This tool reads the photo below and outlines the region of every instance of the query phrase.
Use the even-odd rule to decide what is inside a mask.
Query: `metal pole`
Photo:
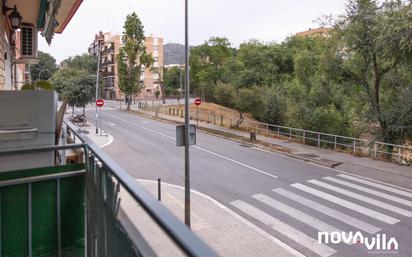
[[[99,97],[99,84],[98,86],[99,79],[100,61],[100,42],[98,42],[98,59],[97,68],[95,92],[95,99],[96,101]],[[96,128],[96,132],[94,133],[98,134],[98,116],[99,118],[98,108],[96,104],[96,123],[95,121]]]
[[[62,129],[62,145],[66,145],[67,139],[67,125],[65,124],[63,124]],[[61,153],[61,165],[66,165],[66,150],[62,150]]]
[[[185,0],[185,224],[190,228],[191,224],[190,217],[190,170],[189,147],[189,114],[190,116],[189,109],[189,42],[188,44],[189,39],[188,32],[189,32],[188,27],[188,0]]]
[[[303,144],[305,144],[306,131],[303,131]]]
[[[32,257],[32,183],[28,183],[28,256],[31,257]]]
[[[182,96],[183,92],[183,88],[182,75],[182,71],[180,66],[179,69],[179,75],[180,89],[180,98],[184,98]]]
[[[161,180],[162,179],[158,178],[158,201],[161,201]]]
[[[198,104],[196,110],[197,108],[197,116],[196,121],[197,119],[197,127],[199,127],[199,111]]]
[[[320,134],[318,132],[318,148],[320,148]]]

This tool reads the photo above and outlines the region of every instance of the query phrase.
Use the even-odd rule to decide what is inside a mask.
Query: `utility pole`
[[[189,42],[188,32],[189,34],[188,25],[188,0],[185,0],[185,93],[185,151],[185,223],[189,228],[191,227],[190,212],[190,169],[189,148],[189,90],[189,47],[188,40]]]
[[[96,79],[95,94],[95,100],[96,102],[99,98],[99,79],[100,61],[100,41],[98,41],[98,52],[97,69]],[[96,107],[96,118],[95,122],[96,128],[96,136],[98,133],[98,123],[99,113],[97,105],[95,103]]]

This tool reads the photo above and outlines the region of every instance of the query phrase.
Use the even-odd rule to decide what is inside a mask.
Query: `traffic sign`
[[[98,107],[102,107],[104,104],[104,103],[103,99],[98,99],[96,100],[96,104]]]
[[[193,102],[197,105],[200,105],[201,103],[201,98],[197,97],[199,98],[195,98],[195,102]]]

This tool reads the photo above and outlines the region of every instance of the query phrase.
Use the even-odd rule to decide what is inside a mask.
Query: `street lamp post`
[[[47,69],[43,69],[39,72],[38,79],[39,81],[41,78],[41,73],[45,71],[49,71],[50,73],[50,70],[46,68]]]
[[[190,171],[189,148],[189,91],[189,47],[188,40],[189,42],[188,31],[188,0],[185,0],[185,91],[184,89],[185,97],[185,134],[185,171],[185,224],[190,228],[191,224],[190,217]]]
[[[97,68],[96,78],[95,95],[95,100],[99,99],[99,79],[100,61],[100,42],[98,42],[98,51]],[[96,115],[95,113],[96,117],[95,123],[96,127],[96,136],[98,133],[98,122],[99,114],[97,104],[95,104],[96,106],[96,111],[95,109]]]

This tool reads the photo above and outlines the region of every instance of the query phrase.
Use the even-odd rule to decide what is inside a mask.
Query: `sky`
[[[282,42],[286,37],[298,32],[320,26],[316,21],[324,15],[338,15],[344,13],[347,0],[189,0],[189,45],[199,45],[211,37],[219,36],[228,38],[232,45],[236,47],[240,44],[251,39],[257,39],[264,42]],[[43,37],[39,36],[39,50],[51,54],[59,62],[71,56],[87,52],[88,47],[92,42],[97,31],[122,33],[124,20],[128,13],[136,12],[144,25],[146,36],[151,34],[165,38],[163,43],[184,43],[184,0],[84,0],[77,12],[62,34],[56,34],[50,46],[48,46]]]

